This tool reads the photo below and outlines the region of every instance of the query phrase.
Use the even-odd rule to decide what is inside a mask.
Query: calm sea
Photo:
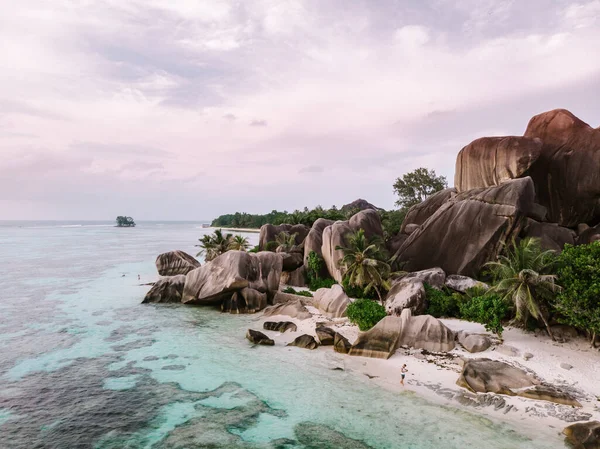
[[[557,441],[530,440],[511,429],[469,413],[431,404],[414,396],[390,393],[350,373],[330,368],[343,363],[343,357],[331,351],[308,351],[297,348],[252,347],[244,338],[246,328],[256,327],[256,316],[222,314],[212,309],[170,305],[140,305],[148,287],[138,285],[158,278],[153,262],[158,253],[179,248],[195,255],[197,239],[205,232],[200,223],[140,222],[136,228],[114,228],[111,222],[0,222],[0,251],[2,263],[0,285],[0,449],[67,448],[283,448],[498,449],[531,449],[556,447]],[[259,235],[247,234],[254,244]]]

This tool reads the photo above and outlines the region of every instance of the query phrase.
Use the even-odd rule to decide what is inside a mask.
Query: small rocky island
[[[457,154],[454,187],[441,190],[408,209],[398,234],[385,237],[380,210],[363,200],[346,220],[317,219],[311,224],[267,224],[261,227],[258,247],[250,251],[227,248],[204,265],[180,250],[159,255],[156,264],[160,277],[142,302],[216,306],[226,313],[263,313],[262,330],[249,329],[246,336],[253,344],[273,346],[287,345],[314,350],[328,345],[344,359],[343,369],[365,374],[370,379],[379,379],[384,387],[396,388],[400,364],[409,362],[414,378],[408,385],[426,394],[453,400],[462,406],[521,419],[543,419],[555,428],[563,428],[568,441],[578,448],[600,447],[600,412],[596,404],[600,393],[593,378],[600,370],[600,356],[595,348],[600,316],[597,299],[583,302],[596,278],[586,268],[600,261],[600,205],[600,128],[593,128],[568,111],[559,109],[533,116],[523,136],[485,137],[471,142]],[[354,355],[369,361],[356,364]],[[427,383],[423,379],[434,377],[437,382]]]
[[[134,227],[136,226],[135,222],[133,218],[128,216],[118,216],[116,219],[116,227]]]

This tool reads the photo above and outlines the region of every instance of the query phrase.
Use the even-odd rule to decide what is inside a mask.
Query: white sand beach
[[[554,342],[544,333],[531,333],[515,328],[506,328],[503,335],[505,341],[500,345],[496,344],[484,352],[470,354],[459,345],[448,354],[433,354],[402,347],[388,360],[352,356],[336,353],[331,346],[322,346],[313,351],[297,348],[290,349],[306,352],[306,357],[322,357],[324,362],[332,369],[342,369],[347,372],[356,374],[366,382],[373,382],[396,394],[416,394],[435,403],[464,410],[508,424],[523,433],[533,436],[543,433],[557,438],[557,442],[562,441],[561,431],[567,426],[575,422],[600,419],[600,352],[590,347],[589,342],[582,338],[577,338],[565,343]],[[491,394],[474,394],[455,384],[461,372],[463,358],[486,358],[502,361],[525,370],[541,380],[569,392],[582,404],[581,408],[557,404],[545,401]],[[268,331],[262,331],[275,341],[275,346],[283,346],[303,334],[315,335],[316,323],[323,323],[343,335],[352,343],[358,337],[359,329],[345,318],[329,319],[312,306],[306,306],[313,315],[310,319],[300,320],[284,315],[262,317],[259,321],[261,330],[263,321],[292,321],[298,326],[297,332],[280,333]],[[454,319],[443,319],[444,324],[454,331],[465,330],[469,332],[491,335],[480,324]],[[400,369],[403,364],[407,364],[409,370],[404,387],[400,385]],[[571,369],[562,368],[561,364],[571,365]],[[525,361],[524,354],[534,356]]]

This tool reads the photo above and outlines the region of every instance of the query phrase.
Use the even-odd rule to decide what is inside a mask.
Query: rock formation
[[[429,315],[425,315],[413,317],[409,309],[404,309],[401,316],[388,316],[384,318],[371,329],[361,334],[350,350],[348,354],[377,358],[389,358],[399,346],[406,346],[433,352],[448,352],[455,347],[455,334],[439,320]]]
[[[336,332],[334,338],[334,344],[333,342],[335,352],[344,354],[348,354],[352,346],[350,343],[347,338]]]
[[[297,301],[285,303],[276,304],[272,306],[267,307],[264,311],[264,316],[271,316],[284,315],[301,320],[307,319],[311,317],[311,314],[302,303],[299,299]]]
[[[250,329],[249,328],[246,334],[246,338],[251,342],[255,344],[262,345],[267,345],[272,346],[274,345],[274,341],[261,332]]]
[[[409,273],[402,278],[404,280],[417,280],[427,284],[432,287],[437,289],[441,289],[445,285],[446,276],[445,271],[438,267],[428,269]]]
[[[282,258],[275,253],[268,252],[248,253],[241,251],[228,251],[206,264],[189,272],[186,277],[183,293],[182,302],[189,304],[219,304],[226,300],[231,300],[235,292],[240,292],[244,289],[248,288],[267,295],[267,300],[271,300],[278,290],[282,268]]]
[[[343,251],[334,249],[338,246],[346,247],[346,236],[361,229],[363,229],[367,238],[378,237],[383,237],[383,232],[380,217],[377,211],[371,209],[367,209],[360,212],[351,217],[349,221],[339,221],[327,227],[323,230],[322,241],[322,257],[331,276],[338,282],[342,282],[343,275],[342,268],[339,267],[339,262],[343,257]]]
[[[156,282],[146,295],[142,303],[180,303],[181,301],[186,277],[183,275],[177,275],[175,276],[163,278]]]
[[[233,293],[230,297],[228,296],[224,298],[221,304],[221,309],[223,312],[238,313],[254,313],[263,309],[267,306],[267,294],[252,288],[244,288]]]
[[[468,290],[472,288],[481,288],[487,290],[489,289],[489,285],[466,276],[456,275],[450,275],[446,277],[445,285],[446,287],[459,292],[464,293]]]
[[[335,284],[330,288],[323,288],[319,289],[314,293],[313,300],[313,306],[317,308],[326,316],[330,318],[338,318],[346,316],[346,310],[350,302],[350,300],[344,291],[341,285]]]
[[[334,221],[322,218],[318,218],[313,224],[304,242],[304,264],[305,268],[308,268],[308,257],[311,252],[315,252],[318,256],[322,257],[323,232],[325,228],[333,224]],[[327,275],[327,270],[324,265],[322,275]]]
[[[401,230],[401,234],[407,234],[406,228],[412,225],[420,226],[430,217],[449,199],[456,193],[456,188],[449,188],[438,192],[430,196],[424,201],[411,207],[408,212],[402,224]]]
[[[485,335],[475,334],[470,334],[464,331],[460,331],[457,335],[457,340],[467,351],[471,353],[475,353],[482,352],[486,350],[492,345],[492,341],[489,337]]]
[[[535,194],[531,178],[526,177],[505,182],[499,186],[471,190],[457,195],[448,200],[416,231],[409,236],[397,253],[399,263],[405,270],[416,271],[439,266],[448,274],[476,275],[483,264],[495,258],[507,242],[518,236],[525,223],[525,219],[533,206]]]
[[[305,334],[298,337],[292,342],[286,346],[294,346],[311,350],[315,349],[320,345],[316,341],[312,335]]]
[[[463,192],[473,189],[496,186],[508,180],[522,177],[539,158],[542,151],[542,142],[539,138],[509,136],[511,137],[486,137],[475,140],[460,151],[456,159],[455,186],[458,192]]]
[[[318,325],[315,330],[316,335],[319,340],[321,346],[325,346],[334,345],[335,338],[336,332],[330,328],[322,325]]]
[[[180,250],[176,250],[161,254],[157,257],[155,262],[159,275],[164,276],[186,275],[187,273],[201,265],[194,257]]]
[[[300,266],[300,267],[292,271],[283,271],[280,279],[280,283],[286,285],[296,287],[306,287],[306,270],[304,266]]]
[[[591,422],[579,423],[568,426],[563,430],[563,434],[566,436],[565,441],[572,447],[576,449],[600,449],[600,421],[589,421]]]
[[[310,229],[306,225],[298,224],[294,225],[288,224],[275,225],[269,224],[265,224],[260,228],[259,241],[259,250],[264,251],[268,249],[266,245],[270,242],[275,241],[277,235],[283,232],[285,232],[291,235],[296,233],[296,245],[300,245],[304,240]]]
[[[267,321],[263,323],[263,329],[271,331],[275,331],[277,332],[284,333],[289,330],[292,332],[297,332],[297,327],[295,323],[289,321],[279,322],[273,322]]]
[[[541,223],[532,219],[528,218],[525,226],[521,234],[523,238],[528,237],[539,238],[542,249],[547,250],[552,250],[558,252],[562,251],[565,244],[569,244],[573,245],[575,242],[576,233],[572,230],[568,228],[562,227],[555,223]]]
[[[378,208],[372,204],[365,200],[360,198],[350,203],[346,204],[340,208],[340,211],[344,213],[350,213],[364,210],[369,209],[378,210]]]
[[[575,227],[580,223],[597,224],[600,219],[600,130],[591,127],[568,111],[563,109],[557,109],[534,116],[530,121],[524,135],[530,138],[539,138],[543,143],[541,154],[528,172],[533,180],[537,195],[537,201],[548,209],[548,221],[567,227]]]
[[[403,278],[393,283],[391,288],[386,297],[385,305],[387,314],[400,316],[404,309],[410,309],[414,315],[419,315],[425,312],[427,307],[426,292],[423,284],[420,280],[415,278],[411,279],[405,279]]]
[[[532,399],[549,401],[561,404],[581,407],[581,404],[569,395],[551,386],[541,384],[541,382],[521,369],[512,366],[504,362],[487,359],[470,359],[465,361],[461,375],[456,384],[475,393],[493,393],[524,397]]]

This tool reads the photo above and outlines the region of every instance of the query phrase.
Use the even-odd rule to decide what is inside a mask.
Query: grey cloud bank
[[[567,108],[594,127],[600,125],[600,105],[593,97],[600,88],[600,0],[570,1],[533,0],[528,2],[459,0],[355,2],[259,1],[91,1],[86,3],[1,0],[0,37],[4,43],[0,52],[0,219],[112,219],[121,210],[140,219],[207,219],[231,211],[259,212],[346,203],[362,196],[380,207],[393,207],[392,184],[395,178],[421,165],[452,178],[456,153],[471,140],[486,135],[521,134],[533,114],[558,107]]]

